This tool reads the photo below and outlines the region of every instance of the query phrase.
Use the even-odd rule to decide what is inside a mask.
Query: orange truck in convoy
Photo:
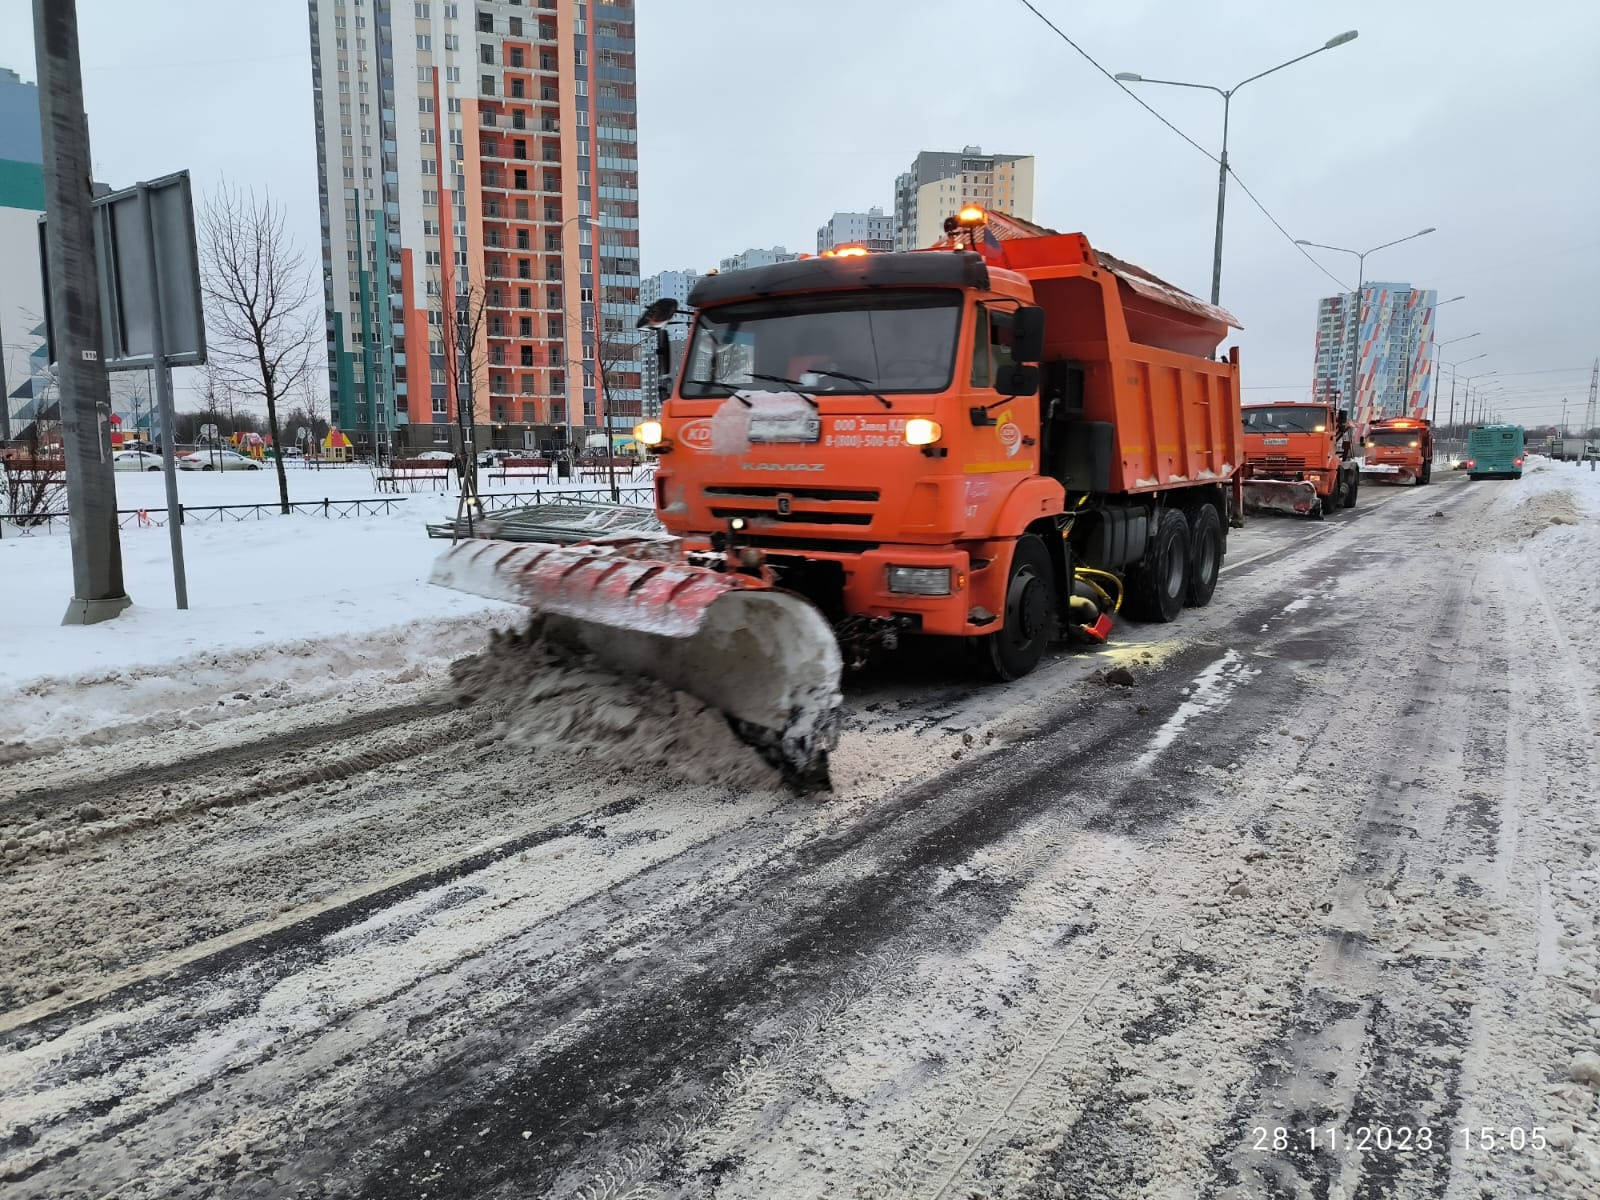
[[[1087,239],[970,207],[946,222],[946,237],[923,252],[870,253],[861,247],[701,279],[689,298],[693,326],[660,417],[637,426],[636,438],[656,456],[655,507],[672,543],[602,549],[463,544],[445,555],[435,581],[521,602],[556,618],[588,648],[623,669],[647,670],[723,709],[740,732],[801,778],[824,758],[840,667],[915,635],[965,639],[984,673],[1003,680],[1027,674],[1059,635],[1103,642],[1119,609],[1145,621],[1172,621],[1186,605],[1206,605],[1217,585],[1230,525],[1239,522],[1240,372],[1238,353],[1210,358],[1236,321],[1227,313],[1091,246]],[[669,299],[646,310],[670,382],[665,324],[676,317]]]
[[[1246,511],[1280,512],[1321,519],[1336,508],[1354,508],[1359,490],[1360,466],[1353,456],[1352,433],[1346,413],[1325,402],[1281,402],[1242,409],[1244,456],[1242,489]]]
[[[1430,482],[1434,449],[1431,422],[1422,418],[1399,417],[1379,420],[1369,426],[1365,444],[1365,457],[1360,471],[1366,477],[1397,483],[1410,482],[1420,486]]]

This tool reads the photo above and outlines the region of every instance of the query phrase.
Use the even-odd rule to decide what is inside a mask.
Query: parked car
[[[518,452],[501,448],[496,448],[480,452],[477,457],[477,462],[480,467],[493,467],[504,461],[518,457]],[[522,451],[523,456],[533,456],[533,451]]]
[[[432,450],[419,453],[413,457],[417,460],[442,461],[454,462],[456,457],[453,453],[440,450]]]
[[[114,469],[118,471],[162,471],[162,461],[160,455],[150,450],[118,450],[112,456]]]
[[[261,470],[261,463],[253,459],[230,450],[202,450],[182,456],[177,465],[184,470],[210,471],[215,470]]]

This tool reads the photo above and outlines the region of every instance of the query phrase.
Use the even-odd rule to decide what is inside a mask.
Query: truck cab
[[[1247,508],[1320,518],[1338,507],[1351,508],[1356,503],[1360,467],[1354,458],[1354,436],[1346,414],[1327,402],[1280,402],[1242,408],[1244,459],[1244,495]]]

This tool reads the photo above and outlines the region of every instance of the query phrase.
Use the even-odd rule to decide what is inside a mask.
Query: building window
[[[532,324],[532,317],[524,316],[519,319],[519,336],[530,339],[533,335]],[[523,289],[524,295],[529,289]]]
[[[537,395],[537,376],[533,374],[525,374],[521,376],[521,393],[524,395]],[[531,418],[525,417],[525,419],[533,419]]]
[[[532,292],[530,288],[520,288],[518,294],[519,307],[527,309],[532,307]],[[526,336],[531,336],[531,328],[523,335]]]
[[[511,36],[520,38],[523,34],[523,23],[521,18],[517,16],[511,16],[509,19],[509,32]]]
[[[512,98],[524,98],[525,94],[524,81],[520,78],[513,78],[510,83],[510,94]]]
[[[480,61],[486,65],[495,65],[493,46],[486,44],[480,46]]]
[[[523,51],[519,48],[514,47],[510,49],[510,65],[514,68],[520,69],[524,67],[524,58]]]
[[[531,266],[531,260],[524,258],[518,258],[518,277],[524,279],[532,279]]]
[[[528,187],[528,172],[524,169],[515,169],[513,175],[515,188],[519,190],[526,190]]]
[[[530,248],[530,238],[528,229],[517,229],[516,242],[518,249],[526,250]],[[547,245],[547,250],[552,248]]]
[[[423,51],[431,51],[431,35],[419,34],[416,38],[417,49]]]
[[[459,51],[459,39],[458,35],[452,34],[446,34],[444,38],[444,46],[447,51]]]
[[[533,348],[527,345],[521,346],[521,364],[524,366],[530,366],[534,365],[533,358]]]
[[[483,75],[481,78],[481,92],[485,95],[495,95],[495,78],[491,75]]]
[[[477,15],[477,27],[479,32],[492,34],[494,30],[493,13],[481,11]]]

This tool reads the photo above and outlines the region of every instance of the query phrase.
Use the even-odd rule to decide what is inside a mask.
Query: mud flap
[[[827,787],[827,753],[837,744],[842,662],[837,642],[826,620],[808,601],[757,580],[667,560],[659,543],[644,547],[599,544],[570,546],[471,539],[447,548],[435,562],[430,583],[527,607],[544,618],[545,636],[590,653],[612,670],[655,678],[723,712],[738,733],[784,774],[786,781],[804,791]]]
[[[1308,481],[1248,480],[1243,484],[1243,497],[1246,511],[1263,512],[1276,512],[1302,516],[1312,516],[1318,512],[1320,501],[1314,485]]]

